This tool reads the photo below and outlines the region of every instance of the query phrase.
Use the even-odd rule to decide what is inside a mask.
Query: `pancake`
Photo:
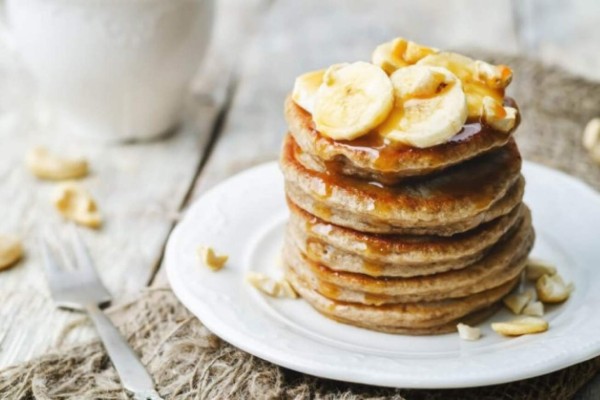
[[[519,206],[508,214],[464,233],[449,237],[429,236],[381,235],[364,233],[325,222],[301,209],[288,199],[290,214],[287,233],[296,246],[310,259],[334,270],[359,273],[375,276],[407,277],[432,274],[465,267],[481,259],[494,244],[528,213],[525,206]]]
[[[487,317],[496,310],[494,306],[517,285],[519,279],[515,278],[501,285],[489,290],[465,297],[449,300],[420,303],[395,304],[376,306],[337,301],[328,298],[313,289],[298,275],[293,270],[287,269],[286,277],[296,291],[318,311],[328,317],[338,321],[374,330],[392,333],[417,334],[434,334],[455,331],[457,322],[463,322],[474,324]]]
[[[521,158],[516,145],[512,140],[504,147],[430,177],[394,186],[386,186],[356,178],[311,170],[298,161],[297,155],[303,153],[289,134],[285,140],[280,163],[286,182],[286,194],[298,206],[325,221],[359,231],[375,233],[420,234],[430,234],[447,236],[466,231],[510,212],[521,202],[525,181],[520,174]]]
[[[347,175],[360,176],[388,184],[397,182],[403,178],[428,174],[439,171],[471,159],[508,143],[519,121],[511,131],[505,133],[483,126],[478,122],[467,124],[450,142],[427,148],[419,148],[386,144],[375,132],[351,141],[335,141],[321,134],[315,129],[311,114],[296,105],[289,96],[285,103],[285,116],[290,132],[302,149],[325,168]],[[507,106],[517,107],[513,99],[506,99]]]
[[[463,269],[430,275],[407,278],[385,277],[373,277],[362,274],[336,271],[308,259],[290,239],[288,234],[284,247],[283,260],[286,265],[315,289],[327,297],[335,300],[369,304],[385,304],[405,302],[428,301],[461,297],[491,289],[517,277],[525,266],[528,254],[533,244],[534,236],[530,215],[526,214],[519,227],[496,245],[490,251],[483,259]]]

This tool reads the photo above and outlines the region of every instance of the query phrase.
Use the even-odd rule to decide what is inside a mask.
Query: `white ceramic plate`
[[[489,329],[489,322],[482,323],[483,339],[473,342],[461,341],[457,334],[417,337],[378,333],[334,322],[322,316],[301,300],[266,298],[244,281],[245,272],[253,270],[280,277],[279,255],[287,212],[284,200],[283,179],[275,163],[268,163],[243,172],[217,186],[194,204],[172,234],[167,246],[166,261],[168,276],[176,295],[210,330],[233,345],[261,358],[291,369],[326,378],[375,385],[410,388],[453,388],[497,384],[545,374],[600,355],[600,195],[581,182],[560,172],[530,163],[523,165],[527,183],[526,200],[532,210],[537,237],[533,255],[557,263],[560,274],[575,284],[576,290],[565,304],[548,308],[546,316],[551,328],[546,333],[509,339],[501,337]],[[225,269],[215,273],[201,265],[194,255],[198,244],[208,244],[231,257]],[[513,317],[507,311],[501,311],[491,320],[505,320]]]

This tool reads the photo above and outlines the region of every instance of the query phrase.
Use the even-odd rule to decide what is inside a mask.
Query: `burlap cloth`
[[[389,389],[337,382],[312,377],[281,368],[242,352],[214,336],[178,302],[167,287],[145,290],[137,299],[113,308],[109,313],[117,320],[126,321],[118,325],[152,373],[161,395],[168,399],[375,399],[382,398],[414,400],[421,399],[569,399],[600,370],[600,357],[566,369],[540,377],[502,385],[462,390],[415,390]],[[516,71],[516,80],[511,86],[513,96],[518,99],[524,118],[517,137],[526,158],[552,166],[579,177],[596,188],[600,188],[600,167],[594,164],[580,145],[581,132],[588,120],[600,114],[600,84],[587,81],[527,59],[515,57],[494,57],[476,54],[511,65]],[[116,373],[100,344],[93,342],[88,344],[61,350],[24,364],[0,371],[0,399],[128,399],[127,394],[122,390]]]

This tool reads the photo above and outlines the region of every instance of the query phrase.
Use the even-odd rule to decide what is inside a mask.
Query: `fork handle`
[[[108,354],[120,377],[123,386],[128,390],[134,393],[136,399],[153,400],[160,400],[158,393],[154,389],[153,380],[135,353],[110,320],[99,308],[96,304],[88,304],[85,308],[93,322]]]

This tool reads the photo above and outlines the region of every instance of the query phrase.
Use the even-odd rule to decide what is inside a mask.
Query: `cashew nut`
[[[102,223],[102,219],[94,200],[88,192],[84,188],[73,182],[67,182],[62,184],[58,187],[53,200],[53,204],[58,211],[64,218],[69,219],[81,225],[93,228],[99,228]]]
[[[228,255],[217,255],[212,247],[204,246],[198,246],[197,251],[197,256],[201,259],[205,266],[214,271],[217,271],[223,268],[228,259]]]
[[[10,267],[20,260],[23,254],[23,249],[20,240],[15,237],[11,235],[6,235],[0,234],[0,271],[6,269]]]
[[[525,317],[506,322],[499,322],[491,324],[492,329],[498,333],[507,336],[518,336],[526,334],[530,334],[543,332],[548,329],[548,323],[540,317]]]
[[[64,158],[52,153],[47,149],[43,147],[37,147],[28,152],[26,159],[26,164],[32,173],[39,178],[51,180],[58,180],[75,179],[85,177],[88,173],[88,164],[86,160],[81,158]]]

